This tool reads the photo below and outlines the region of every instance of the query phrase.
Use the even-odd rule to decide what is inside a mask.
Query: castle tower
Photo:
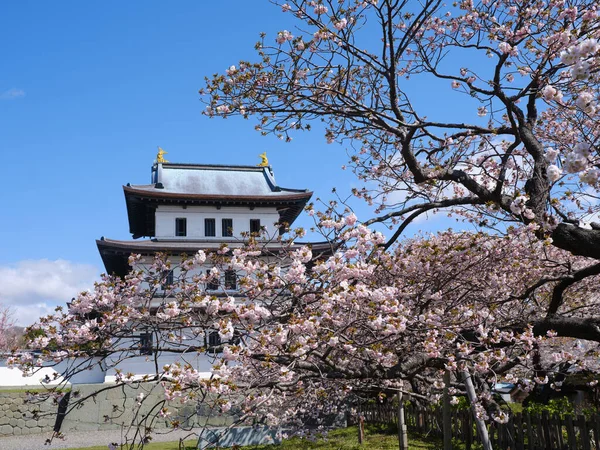
[[[283,231],[283,227],[277,228],[276,223],[292,225],[312,195],[308,190],[283,188],[277,185],[271,166],[243,166],[182,164],[165,162],[152,165],[151,184],[123,186],[127,209],[130,231],[134,240],[121,241],[102,238],[96,243],[108,274],[123,276],[129,271],[128,258],[131,254],[150,256],[160,251],[175,256],[183,254],[192,255],[199,250],[217,250],[223,242],[232,247],[240,244],[242,234],[257,233],[264,229],[269,237]],[[151,239],[136,240],[144,236]]]
[[[200,250],[210,253],[219,249],[224,242],[231,249],[244,244],[244,238],[255,232],[255,239],[263,239],[261,248],[267,257],[281,249],[281,243],[274,239],[295,221],[313,194],[307,190],[282,188],[276,183],[273,172],[268,163],[257,166],[209,165],[169,163],[160,154],[152,168],[150,185],[123,185],[132,240],[125,241],[102,238],[96,241],[107,274],[124,277],[131,268],[128,261],[131,254],[142,255],[135,267],[152,265],[156,252],[166,254],[175,264],[184,255],[190,257]],[[155,366],[151,355],[160,359],[158,367],[178,361],[180,355],[165,348],[157,355],[152,331],[136,326],[131,335],[124,338],[126,347],[139,349],[138,355],[119,362],[109,370],[107,380],[114,379],[115,369],[140,375],[153,373]],[[210,295],[243,299],[237,281],[240,274],[227,269],[218,281],[212,281],[203,286]],[[174,293],[170,287],[179,274],[176,264],[174,268],[166,272],[151,301],[150,308],[158,308],[171,300]],[[199,335],[196,331],[192,343],[213,353],[221,352],[222,343],[216,331],[208,329]],[[210,358],[200,352],[186,357],[186,361],[210,377]],[[330,243],[310,243],[314,252],[322,255],[331,254]],[[210,257],[201,268],[193,269],[200,273],[209,272],[212,267]]]

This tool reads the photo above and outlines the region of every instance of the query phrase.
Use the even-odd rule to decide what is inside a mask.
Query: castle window
[[[145,333],[140,335],[139,340],[139,347],[140,355],[152,355],[153,345],[152,346],[153,341],[151,333]]]
[[[206,287],[207,290],[216,290],[219,288],[219,284],[218,281],[214,280],[207,282]],[[206,273],[208,277],[210,274],[210,270],[207,270]]]
[[[174,277],[173,270],[168,270],[163,272],[162,277],[162,281],[161,286],[163,290],[167,289],[168,287],[172,285],[174,281]]]
[[[175,221],[175,235],[178,236],[186,236],[187,234],[187,219],[185,218],[176,218]]]
[[[260,233],[261,229],[261,226],[260,219],[250,219],[250,233],[256,233],[256,234]]]
[[[226,270],[225,272],[225,276],[224,285],[226,290],[236,290],[237,288],[237,279],[236,272],[233,270]]]
[[[205,333],[205,346],[208,351],[214,351],[212,352],[222,351],[221,346],[226,343],[232,345],[239,345],[241,341],[241,336],[239,331],[235,330],[233,338],[228,341],[223,341],[219,335],[218,331],[212,330]]]
[[[208,350],[216,350],[216,347],[220,346],[222,342],[218,332],[216,331],[210,331],[207,336],[206,339],[206,346]]]
[[[205,221],[205,236],[212,237],[216,236],[216,226],[215,219],[213,218],[206,218]]]
[[[232,237],[233,235],[233,220],[224,218],[223,220],[222,218],[222,236],[225,237]]]

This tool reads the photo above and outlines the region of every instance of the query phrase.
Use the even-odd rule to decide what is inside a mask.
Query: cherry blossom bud
[[[562,92],[551,85],[546,85],[542,91],[542,95],[545,100],[549,102],[550,101],[561,101],[563,96]]]
[[[320,4],[314,7],[314,14],[320,15],[325,14],[328,12],[328,8],[324,5]]]
[[[346,18],[342,18],[342,19],[334,24],[334,27],[339,31],[340,31],[346,28],[347,24],[347,20]]]
[[[547,176],[550,181],[553,182],[557,181],[560,177],[561,176],[561,172],[560,168],[553,164],[548,166],[547,171]]]
[[[587,168],[588,162],[587,157],[583,154],[581,152],[573,151],[566,156],[565,160],[565,164],[564,166],[566,171],[570,173],[575,173],[583,171]]]
[[[527,202],[528,198],[524,196],[517,196],[513,201],[510,206],[511,211],[515,214],[518,215],[522,213],[524,211],[526,202]]]
[[[282,30],[284,31],[279,32],[276,39],[276,42],[281,45],[287,41],[289,41],[293,40],[293,35],[287,30]]]
[[[600,176],[600,169],[596,168],[592,168],[586,170],[580,174],[580,178],[581,182],[591,185],[595,185],[597,183]]]
[[[558,150],[553,149],[551,148],[547,148],[546,151],[545,155],[545,159],[549,162],[554,162],[556,159],[559,153]]]
[[[501,52],[505,54],[509,54],[512,56],[517,56],[518,54],[518,49],[515,47],[506,42],[501,42],[498,47]]]
[[[595,114],[596,110],[596,105],[595,107],[594,100],[595,100],[594,95],[590,92],[585,91],[579,94],[575,102],[576,105],[587,114],[591,115]]]

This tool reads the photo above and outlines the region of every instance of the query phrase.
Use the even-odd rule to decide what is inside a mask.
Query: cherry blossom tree
[[[11,350],[18,341],[18,335],[14,332],[15,321],[13,317],[13,312],[11,308],[7,306],[0,304],[0,352],[7,352]]]
[[[352,213],[338,220],[324,219],[320,226],[338,236],[332,256],[314,255],[309,247],[283,246],[281,253],[265,258],[265,250],[255,241],[242,248],[223,248],[215,255],[197,254],[193,259],[177,262],[158,257],[152,267],[136,267],[137,257],[130,258],[135,269],[124,280],[108,278],[72,301],[69,309],[45,318],[30,329],[31,347],[43,350],[39,359],[23,356],[18,363],[27,370],[77,357],[90,359],[65,377],[94,364],[114,365],[137,355],[138,345],[130,340],[135,330],[150,330],[156,338],[151,359],[168,352],[181,354],[183,361],[157,368],[155,373],[141,378],[120,372],[114,385],[100,389],[118,389],[123,386],[157,381],[165,390],[165,400],[187,403],[200,401],[216,413],[235,415],[236,421],[253,421],[301,429],[347,410],[365,393],[411,392],[415,397],[437,402],[444,387],[443,374],[450,374],[450,392],[452,396],[471,395],[476,419],[508,420],[493,400],[490,387],[500,379],[521,383],[523,390],[552,383],[557,389],[567,370],[600,371],[593,351],[580,347],[568,331],[548,321],[545,312],[553,297],[552,285],[570,277],[570,272],[585,264],[585,260],[537,239],[531,227],[509,229],[507,236],[446,232],[433,236],[414,238],[385,250],[385,236],[357,223]],[[570,312],[562,320],[592,316],[599,304],[588,301],[598,278],[589,278],[564,294]],[[216,295],[203,287],[227,270],[235,270],[240,276],[240,296]],[[214,358],[211,376],[205,376],[185,358],[204,351]],[[178,276],[166,297],[156,302],[158,287],[176,263]],[[206,347],[201,338],[208,328],[217,331],[223,342],[220,354]],[[163,404],[148,407],[156,415],[168,417],[171,411]],[[209,272],[195,270],[208,259],[215,268]],[[153,429],[147,424],[139,432],[142,438]],[[86,398],[79,398],[68,407],[73,410]]]
[[[572,193],[568,196],[557,182],[559,178],[574,185],[577,179],[566,174],[577,174],[585,186],[595,186],[595,120],[597,112],[598,22],[595,2],[566,1],[462,2],[453,8],[431,0],[415,11],[406,1],[292,1],[282,5],[282,10],[298,18],[297,34],[284,30],[272,41],[265,36],[256,45],[261,60],[257,63],[243,62],[206,82],[207,115],[258,115],[260,131],[289,139],[292,131],[310,129],[311,120],[320,119],[327,123],[326,139],[347,142],[358,150],[352,160],[360,178],[377,182],[376,194],[356,193],[380,204],[383,209],[396,209],[394,217],[425,209],[421,203],[404,212],[400,206],[419,200],[436,208],[467,204],[489,216],[525,222],[532,221],[549,227],[576,218],[580,209],[566,201],[578,198]],[[427,118],[437,114],[434,108],[420,112],[415,105],[421,90],[412,91],[413,78],[439,90],[439,100],[461,99],[476,108],[461,121],[434,121]],[[402,204],[391,206],[385,196],[395,191],[403,191],[407,197]],[[448,204],[434,205],[444,195],[453,201]],[[551,202],[555,189],[559,198]]]
[[[595,1],[462,1],[450,6],[438,1],[353,0],[327,1],[290,0],[276,3],[297,27],[260,37],[257,62],[242,61],[208,80],[202,92],[208,116],[256,117],[258,131],[285,139],[323,123],[326,141],[343,143],[351,153],[349,165],[364,185],[353,193],[376,207],[376,216],[360,225],[352,214],[327,211],[320,215],[320,228],[332,233],[332,255],[312,255],[311,248],[283,247],[280,254],[267,254],[256,242],[185,261],[158,260],[150,267],[136,268],[123,280],[108,278],[60,312],[36,324],[32,347],[45,349],[40,361],[21,359],[22,367],[34,370],[39,364],[79,356],[101,356],[105,364],[128,358],[135,349],[130,337],[133,330],[150,329],[157,338],[154,358],[162,352],[190,353],[207,351],[198,341],[207,328],[216,330],[225,343],[214,359],[212,377],[203,377],[191,364],[180,363],[161,368],[144,380],[163,383],[168,400],[208,402],[223,413],[233,412],[242,420],[265,420],[271,424],[301,425],[349,406],[364,392],[407,391],[436,402],[445,385],[453,396],[468,395],[477,420],[507,421],[507,416],[493,400],[490,387],[498,380],[514,381],[526,391],[543,384],[558,390],[567,373],[583,370],[598,374],[597,351],[600,334],[599,299],[595,289],[600,271],[600,226],[592,220],[598,212],[598,80],[600,23]],[[406,227],[428,211],[443,211],[483,231],[473,233],[450,232],[404,239]],[[226,270],[236,270],[241,278],[240,297],[214,296],[203,287]],[[176,265],[181,269],[169,297],[157,303],[155,294],[166,270]],[[464,103],[451,117],[424,101],[424,85],[437,103]],[[381,222],[394,230],[389,239],[367,227]],[[140,381],[127,374],[120,374],[115,387]],[[209,274],[193,270],[208,261],[215,267]]]
[[[451,6],[435,0],[421,3],[387,0],[308,1],[273,2],[296,21],[296,29],[280,31],[275,38],[263,35],[257,45],[257,62],[242,61],[210,79],[201,93],[207,104],[206,115],[257,117],[257,131],[289,140],[296,131],[311,129],[313,122],[324,123],[326,141],[344,143],[351,153],[350,165],[365,185],[353,194],[376,206],[378,215],[365,223],[383,222],[395,230],[386,247],[401,237],[407,226],[423,213],[444,210],[478,227],[501,231],[509,225],[536,225],[538,239],[551,237],[553,246],[590,258],[590,263],[556,286],[554,300],[547,310],[548,318],[560,318],[564,291],[586,277],[600,273],[600,226],[592,221],[598,211],[598,114],[599,20],[595,1],[461,1]],[[453,111],[452,118],[422,101],[424,87],[437,104],[463,102],[466,108]],[[579,321],[568,326],[591,331],[590,324]]]
[[[274,39],[264,34],[256,45],[259,58],[256,62],[242,61],[208,80],[202,92],[209,116],[256,116],[258,131],[290,141],[295,131],[309,130],[314,122],[324,123],[326,141],[343,143],[351,154],[350,166],[365,186],[353,193],[376,207],[377,216],[365,223],[385,223],[395,231],[384,247],[389,248],[415,219],[426,212],[443,210],[481,228],[505,233],[509,225],[532,227],[537,238],[585,259],[560,280],[541,274],[532,286],[552,288],[552,301],[538,305],[541,320],[531,330],[536,337],[551,329],[568,336],[597,341],[598,318],[595,314],[571,316],[566,293],[579,291],[577,285],[600,273],[600,225],[592,221],[598,212],[598,71],[600,56],[597,4],[589,1],[464,1],[448,6],[438,1],[425,1],[418,6],[408,1],[297,1],[277,2],[284,13],[294,17],[297,25],[292,31],[281,30]],[[437,104],[461,101],[466,105],[449,116],[422,101],[424,86]],[[595,293],[584,298],[588,305],[595,305]]]

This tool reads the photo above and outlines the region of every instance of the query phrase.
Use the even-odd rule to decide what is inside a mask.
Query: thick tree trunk
[[[553,244],[557,247],[576,255],[584,256],[596,259],[600,259],[600,230],[596,229],[587,229],[581,228],[572,224],[564,223],[560,223],[555,229],[552,234]],[[598,224],[592,224],[592,228],[596,228]]]
[[[467,396],[471,405],[473,416],[476,424],[478,435],[482,443],[484,450],[493,450],[489,437],[485,421],[477,416],[476,409],[475,405],[477,401],[477,399],[474,387],[471,376],[467,369],[462,370],[462,375],[464,379],[464,383],[466,390]]]

